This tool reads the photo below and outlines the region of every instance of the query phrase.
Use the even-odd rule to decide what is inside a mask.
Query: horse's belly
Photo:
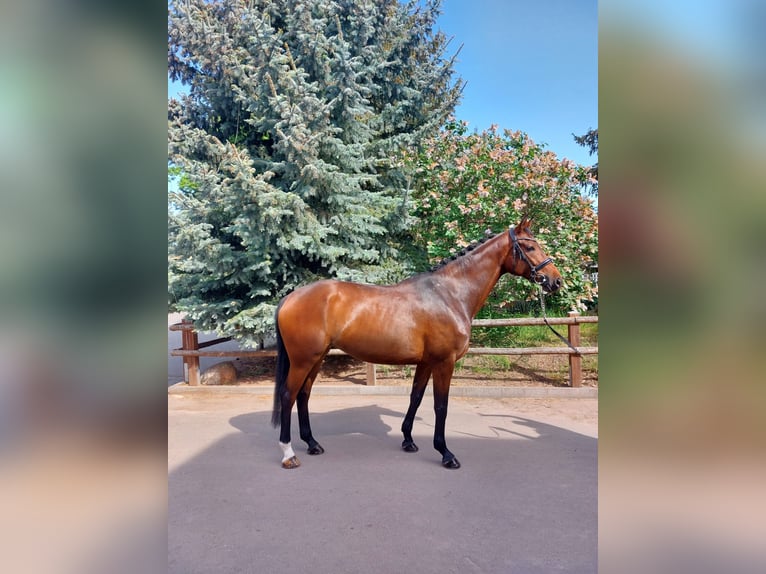
[[[367,362],[381,364],[413,364],[443,360],[452,357],[463,356],[461,350],[467,347],[468,337],[459,335],[452,329],[432,324],[430,330],[415,326],[404,320],[384,321],[379,318],[356,322],[353,328],[344,329],[341,335],[332,342],[332,346],[339,348],[355,358]]]
[[[382,335],[374,336],[368,333],[353,336],[346,336],[341,340],[336,342],[334,346],[341,349],[353,357],[366,362],[381,364],[413,364],[421,362],[423,358],[423,343],[400,337],[393,337]]]

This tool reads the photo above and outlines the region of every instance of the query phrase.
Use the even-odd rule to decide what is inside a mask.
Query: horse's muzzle
[[[563,282],[561,277],[558,277],[552,280],[547,275],[542,275],[542,280],[540,283],[543,289],[547,293],[553,293],[558,291],[562,286]]]

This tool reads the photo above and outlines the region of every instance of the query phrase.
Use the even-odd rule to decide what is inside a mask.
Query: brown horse
[[[529,231],[529,220],[524,218],[518,226],[467,248],[457,257],[443,262],[431,271],[419,274],[395,285],[381,286],[324,280],[299,288],[281,300],[276,312],[276,326],[278,354],[272,423],[281,427],[279,439],[283,454],[283,468],[295,468],[300,464],[291,446],[291,410],[296,400],[301,439],[307,443],[309,455],[322,454],[324,450],[313,437],[309,421],[308,402],[314,380],[329,349],[337,348],[362,361],[380,364],[416,364],[409,408],[402,426],[404,451],[418,451],[411,434],[415,415],[432,374],[435,416],[434,447],[442,456],[442,466],[459,469],[460,463],[446,447],[445,432],[449,388],[455,364],[468,350],[472,321],[503,273],[525,277],[541,286],[547,292],[557,291],[562,285],[561,275]]]

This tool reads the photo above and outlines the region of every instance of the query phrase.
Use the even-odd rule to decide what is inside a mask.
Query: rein
[[[538,285],[540,301],[543,318],[545,323],[552,332],[563,342],[579,356],[580,354],[576,347],[573,346],[569,340],[553,328],[553,326],[549,324],[545,313],[544,296],[543,290],[541,285]]]
[[[553,261],[549,256],[536,266],[531,263],[519,245],[518,241],[532,241],[537,243],[536,239],[528,238],[520,238],[516,236],[513,227],[509,227],[509,233],[512,243],[512,247],[514,254],[514,260],[517,256],[528,265],[531,271],[530,279],[538,286],[541,308],[544,321],[550,330],[563,342],[578,355],[580,354],[576,347],[573,346],[570,341],[553,328],[548,321],[545,311],[544,296],[542,285],[545,281],[545,276],[538,272]]]

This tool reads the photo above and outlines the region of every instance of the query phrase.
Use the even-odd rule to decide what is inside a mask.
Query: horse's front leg
[[[434,369],[434,404],[435,416],[434,447],[442,456],[442,465],[446,468],[457,469],[461,466],[458,460],[452,452],[446,447],[445,431],[445,427],[448,408],[449,388],[454,368],[454,360],[437,365]]]
[[[403,450],[407,452],[417,452],[418,448],[414,442],[412,436],[412,430],[416,413],[421,403],[429,379],[431,375],[431,367],[424,364],[418,364],[415,372],[412,389],[410,397],[410,404],[401,427],[404,437],[402,445]]]

